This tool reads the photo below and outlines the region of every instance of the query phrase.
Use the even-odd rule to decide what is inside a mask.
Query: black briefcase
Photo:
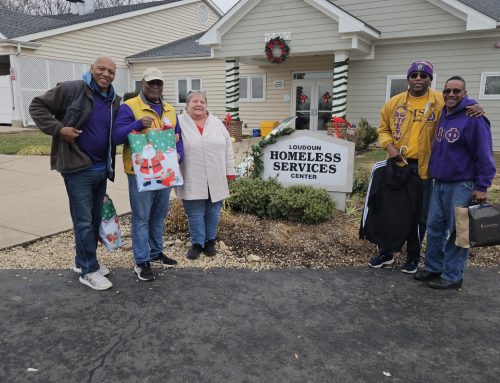
[[[500,205],[479,204],[479,205],[469,206],[468,216],[469,214],[469,242],[471,247],[493,246],[500,245]]]

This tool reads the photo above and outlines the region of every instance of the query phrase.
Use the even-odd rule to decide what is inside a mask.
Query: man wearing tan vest
[[[133,270],[141,281],[153,281],[155,277],[150,264],[155,263],[167,268],[176,266],[177,262],[163,253],[163,235],[164,221],[168,211],[171,188],[149,191],[138,191],[137,183],[132,164],[132,152],[127,140],[127,135],[133,131],[145,134],[149,129],[160,128],[166,124],[175,127],[176,136],[180,137],[180,129],[175,110],[170,104],[164,102],[162,98],[164,79],[163,74],[158,68],[149,68],[143,73],[142,84],[142,90],[139,95],[126,101],[119,109],[113,133],[113,143],[117,145],[124,144],[123,156],[124,168],[128,178],[129,188],[129,196],[132,213],[132,248],[136,265]],[[182,140],[178,139],[176,146],[179,162],[183,159],[184,154]]]

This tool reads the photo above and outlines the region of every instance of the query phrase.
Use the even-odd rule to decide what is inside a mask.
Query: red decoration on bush
[[[352,128],[352,124],[350,123],[346,120],[341,117],[336,117],[335,115],[331,117],[334,125],[336,137],[339,138],[341,138],[340,133],[340,129],[341,125],[346,126],[349,128]]]
[[[279,37],[276,37],[271,39],[266,43],[265,50],[266,55],[269,62],[279,64],[286,60],[289,55],[290,49],[285,40]],[[275,55],[278,50],[280,53],[279,55]]]
[[[308,96],[306,95],[300,95],[299,99],[300,103],[304,104],[305,103],[307,102]]]

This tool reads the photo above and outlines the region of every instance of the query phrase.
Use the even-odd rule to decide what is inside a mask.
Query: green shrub
[[[271,198],[270,202],[267,209],[267,213],[270,218],[277,219],[285,219],[293,221],[308,223],[316,223],[330,219],[335,204],[328,194],[326,190],[302,185],[295,185],[277,191]]]
[[[371,173],[368,169],[360,168],[359,167],[355,173],[352,190],[351,194],[358,194],[363,196],[366,195],[368,189],[369,181],[369,180]]]
[[[367,121],[367,120],[362,118],[359,123],[354,133],[354,139],[355,147],[356,151],[365,151],[369,146],[377,141],[378,137],[378,133],[377,129],[371,126]]]
[[[256,215],[260,217],[264,217],[271,198],[282,187],[275,179],[263,180],[259,178],[253,178],[243,177],[235,180],[230,186],[230,197],[226,200],[232,210],[239,211]]]

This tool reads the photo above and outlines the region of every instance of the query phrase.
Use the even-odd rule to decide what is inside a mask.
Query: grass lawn
[[[50,154],[51,137],[43,133],[37,129],[32,131],[26,131],[6,133],[0,133],[0,154],[17,154],[20,152],[24,152],[24,154]],[[32,153],[26,153],[28,148],[32,148]]]

